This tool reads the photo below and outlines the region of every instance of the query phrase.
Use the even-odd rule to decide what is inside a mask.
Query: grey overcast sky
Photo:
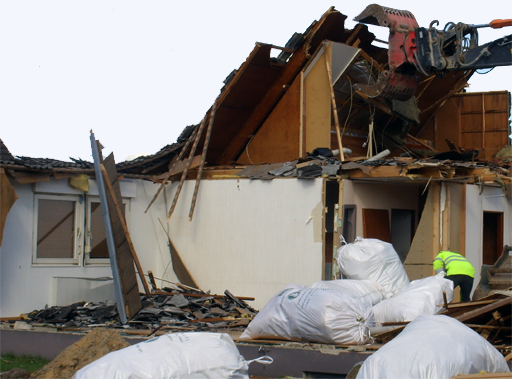
[[[174,143],[185,126],[198,123],[215,100],[227,75],[242,64],[258,41],[283,46],[294,32],[303,32],[331,6],[347,16],[346,28],[354,28],[353,19],[372,2],[323,0],[197,1],[155,0],[147,1],[113,0],[1,0],[0,8],[0,136],[13,155],[67,160],[71,157],[92,161],[89,138],[90,129],[106,148],[105,153],[114,152],[117,162],[137,153],[153,154],[165,145]],[[379,5],[412,11],[420,26],[428,27],[431,21],[439,19],[440,28],[450,21],[472,24],[488,24],[491,20],[512,18],[512,8],[508,0],[466,1],[462,2],[439,0],[420,2],[390,0]],[[475,74],[470,83],[469,92],[512,90],[512,66],[496,68],[486,75]],[[512,27],[495,30],[481,28],[480,43],[484,43],[512,33]],[[387,40],[388,29],[373,26],[369,28],[380,39]]]

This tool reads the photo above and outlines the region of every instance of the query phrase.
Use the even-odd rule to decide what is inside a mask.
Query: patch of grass
[[[17,356],[13,354],[4,354],[0,356],[0,372],[4,372],[9,371],[14,368],[18,368],[26,370],[32,372],[37,371],[50,362],[51,361],[40,357],[25,356],[25,355]]]

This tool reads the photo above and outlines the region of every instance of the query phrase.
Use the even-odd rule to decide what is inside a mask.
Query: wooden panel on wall
[[[408,276],[411,281],[427,277],[434,275],[433,265],[431,264],[404,264],[404,268]]]
[[[375,238],[387,242],[391,243],[390,220],[389,215],[389,211],[386,209],[362,209],[363,219],[364,238]]]
[[[304,76],[304,96],[305,106],[304,108],[305,114],[304,135],[306,152],[312,152],[315,148],[322,147],[331,148],[331,101],[327,68],[324,54],[328,54],[330,60],[330,48],[325,51],[323,49],[318,52],[318,59],[313,59],[313,67],[308,67]]]
[[[431,183],[423,211],[410,249],[404,264],[408,264],[415,265],[419,264],[432,265],[434,257],[438,254],[439,248],[439,224],[440,216],[439,211],[440,185],[437,183]]]
[[[237,161],[240,164],[255,164],[285,162],[293,160],[300,156],[299,146],[300,126],[300,76],[298,76],[276,106]]]
[[[508,136],[510,132],[509,122],[508,119],[510,115],[510,95],[507,90],[499,92],[475,93],[468,93],[461,95],[457,95],[461,100],[460,106],[461,122],[461,146],[466,149],[482,149],[478,158],[489,160],[503,147],[509,143]]]
[[[440,152],[449,150],[446,140],[448,137],[456,146],[460,146],[460,138],[459,127],[460,123],[459,110],[459,101],[453,97],[446,101],[446,103],[440,108],[439,112],[436,116],[435,138],[434,145],[435,149]]]
[[[475,93],[458,94],[448,99],[436,117],[435,138],[435,148],[439,151],[447,151],[447,146],[445,141],[446,137],[455,143],[454,144],[468,150],[474,149],[481,150],[479,158],[490,160],[502,147],[508,143],[509,127],[510,103],[509,94],[506,90],[497,92]]]

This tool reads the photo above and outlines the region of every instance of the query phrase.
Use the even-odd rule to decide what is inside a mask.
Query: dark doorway
[[[503,249],[503,212],[483,212],[483,247],[482,245],[483,258],[482,263],[484,264],[493,265],[500,256]]]
[[[391,242],[394,248],[397,252],[403,264],[406,258],[410,248],[414,234],[414,224],[415,212],[414,210],[392,209],[391,214]]]

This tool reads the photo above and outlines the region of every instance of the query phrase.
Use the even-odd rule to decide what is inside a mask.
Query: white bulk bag
[[[430,379],[451,378],[458,375],[479,373],[483,370],[488,373],[509,372],[508,366],[502,354],[480,335],[455,319],[444,315],[431,315],[427,316],[420,316],[412,322],[396,337],[367,358],[362,365],[355,379],[395,379],[399,378],[418,379]]]
[[[443,294],[445,290],[448,302],[453,301],[453,282],[440,276],[429,277],[413,281],[406,290],[398,294],[375,305],[373,309],[377,326],[381,325],[385,322],[394,322],[411,321],[421,315],[432,315],[437,313],[443,308],[438,306],[444,303]]]
[[[377,239],[365,239],[358,236],[353,243],[345,244],[338,249],[337,262],[343,275],[350,279],[369,280],[375,283],[381,288],[386,299],[405,289],[410,283],[407,275],[398,255],[391,244]]]
[[[326,343],[361,344],[372,342],[369,333],[369,327],[374,326],[374,321],[371,307],[358,300],[333,290],[322,288],[311,288],[295,285],[289,285],[272,298],[250,323],[240,338],[245,339],[277,339]]]
[[[72,379],[96,379],[100,378],[117,379],[141,379],[146,378],[159,379],[190,378],[201,379],[248,378],[248,364],[252,361],[246,361],[240,354],[229,334],[206,333],[170,333],[108,354],[77,371]],[[272,363],[267,360],[261,363]]]
[[[362,280],[343,279],[339,280],[321,281],[312,284],[310,288],[328,288],[345,294],[353,298],[356,298],[371,306],[372,306],[382,301],[383,295],[378,286],[374,283],[367,280]]]

